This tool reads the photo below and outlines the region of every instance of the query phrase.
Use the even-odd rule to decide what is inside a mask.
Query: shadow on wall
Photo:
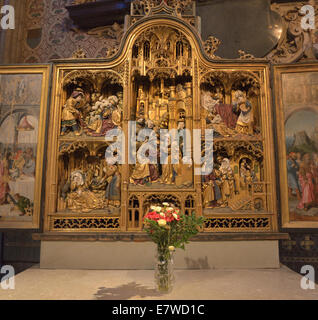
[[[211,269],[211,267],[209,265],[207,255],[206,257],[197,259],[192,259],[187,257],[186,256],[185,261],[187,268],[188,269]]]

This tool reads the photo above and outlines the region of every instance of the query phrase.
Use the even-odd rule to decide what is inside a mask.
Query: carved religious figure
[[[249,164],[247,159],[242,159],[240,166],[240,186],[244,191],[249,192],[251,188],[252,182],[253,184],[252,170],[250,165]]]
[[[71,94],[70,98],[68,98],[62,110],[62,114],[61,133],[62,136],[68,133],[69,132],[74,132],[75,135],[78,136],[82,134],[82,129],[81,131],[80,123],[81,113],[79,109],[81,106],[81,104],[84,99],[84,93],[82,89],[78,88]]]
[[[93,192],[87,189],[85,182],[85,174],[81,170],[77,170],[72,172],[70,180],[70,191],[67,197],[67,208],[73,211],[78,212],[87,213],[95,209],[99,209],[103,208],[103,200],[99,197]]]
[[[193,181],[193,172],[192,163],[191,159],[186,159],[188,158],[182,159],[181,157],[181,153],[180,155],[179,162],[178,164],[174,164],[173,167],[175,175],[175,185],[178,187],[188,187],[192,185]]]
[[[235,92],[235,103],[233,108],[234,112],[238,115],[238,117],[235,129],[238,133],[249,135],[253,135],[254,131],[254,127],[253,110],[251,103],[247,100],[246,95],[247,94],[243,92],[239,90]]]
[[[213,97],[211,92],[206,91],[202,91],[201,96],[201,106],[206,110],[207,114],[206,122],[207,126],[207,129],[212,129],[216,131],[216,135],[227,137],[235,135],[235,129],[234,131],[236,117],[232,111],[232,106],[228,105],[224,105],[218,98],[220,99],[220,96]]]
[[[121,193],[121,177],[118,166],[116,165],[109,165],[106,171],[107,179],[107,185],[105,197],[106,199],[106,205],[109,206],[120,207]]]
[[[149,158],[153,157],[157,157],[157,149],[153,148],[149,144],[149,149],[145,152],[145,156],[140,155],[137,160],[130,177],[130,183],[137,185],[143,185],[151,183],[155,183],[158,182],[160,175],[159,176],[159,171],[158,164],[156,163],[150,163]],[[147,122],[149,123],[147,124],[151,126],[151,123]]]
[[[229,205],[228,204],[229,200],[233,198],[235,191],[235,182],[234,178],[233,171],[230,165],[230,160],[226,158],[224,158],[221,164],[221,166],[219,170],[220,172],[221,183],[220,185],[222,198],[222,202],[221,207],[225,207]]]
[[[203,186],[203,204],[205,208],[213,208],[219,206],[222,200],[222,196],[220,187],[222,183],[221,178],[221,172],[217,169],[215,168],[211,174],[205,176],[204,175],[202,180]]]

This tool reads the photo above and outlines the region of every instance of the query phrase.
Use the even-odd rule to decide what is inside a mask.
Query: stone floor
[[[15,290],[4,290],[0,288],[0,300],[79,300],[125,300],[129,299],[136,300],[144,299],[149,300],[171,300],[222,300],[235,299],[246,300],[253,299],[260,300],[264,299],[279,300],[283,299],[302,300],[318,300],[318,284],[315,290],[302,290],[300,284],[301,276],[282,265],[282,269],[246,270],[175,270],[176,279],[174,289],[171,293],[164,295],[158,294],[154,288],[153,271],[110,271],[76,270],[45,270],[33,267],[15,276]]]

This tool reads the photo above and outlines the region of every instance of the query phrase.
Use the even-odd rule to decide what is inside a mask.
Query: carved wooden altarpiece
[[[237,60],[223,60],[214,54],[220,42],[212,36],[205,42],[201,41],[199,20],[195,15],[195,4],[191,1],[151,1],[141,0],[132,2],[131,15],[127,18],[125,33],[120,46],[109,53],[107,59],[99,60],[80,59],[55,62],[50,119],[44,232],[113,232],[142,231],[144,215],[150,206],[166,202],[178,207],[186,214],[196,213],[205,217],[204,231],[223,232],[277,232],[276,194],[271,99],[269,80],[269,67],[267,61],[247,55]],[[160,147],[159,130],[174,130],[178,132],[188,128],[190,135],[181,138],[180,157],[188,161],[177,164],[171,164],[173,144],[166,144],[166,163],[142,163],[132,164],[127,161],[142,149],[142,141],[137,141],[132,150],[133,141],[142,136],[143,129],[152,130],[153,134],[147,139],[155,144],[143,154],[155,157]],[[114,141],[106,141],[105,136],[117,129],[122,131],[123,162],[119,164],[106,162],[105,153]],[[205,175],[198,174],[203,167],[194,160],[199,156],[213,157],[213,170]],[[213,146],[206,138],[205,130],[214,130]]]

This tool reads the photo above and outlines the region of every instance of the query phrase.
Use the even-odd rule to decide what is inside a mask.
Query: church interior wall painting
[[[0,228],[38,228],[41,208],[42,175],[45,138],[46,110],[48,95],[49,68],[45,66],[38,66],[24,67],[0,67]]]
[[[318,101],[318,65],[308,64],[306,65],[293,65],[277,66],[274,68],[275,76],[277,123],[280,176],[282,226],[288,228],[311,228],[318,227]]]

